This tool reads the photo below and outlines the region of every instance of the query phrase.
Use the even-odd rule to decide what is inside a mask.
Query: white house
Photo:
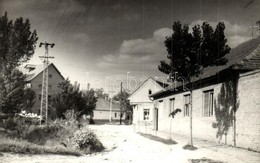
[[[110,99],[102,97],[98,97],[95,110],[93,110],[93,119],[96,124],[104,124],[109,122],[111,116],[111,121],[114,122],[119,122],[120,120],[120,115],[122,116],[121,119],[123,122],[125,119],[125,115],[122,111],[120,114],[120,106],[118,103],[114,102],[111,103]],[[110,112],[110,108],[111,106],[111,110]]]
[[[150,77],[142,83],[129,97],[128,99],[130,100],[130,104],[133,108],[133,125],[136,126],[136,130],[138,130],[140,125],[153,126],[154,120],[154,106],[153,101],[148,96],[156,92],[164,90],[164,88],[168,85],[156,80],[151,77]]]

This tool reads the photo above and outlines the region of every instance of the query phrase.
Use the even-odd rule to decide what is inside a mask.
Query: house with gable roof
[[[156,123],[153,125],[158,127],[149,133],[154,134],[161,133],[161,135],[178,134],[190,136],[190,117],[192,114],[192,126],[193,137],[217,142],[254,150],[260,151],[260,95],[260,37],[241,44],[231,50],[230,54],[226,55],[228,61],[226,65],[220,66],[216,66],[205,68],[203,73],[198,77],[193,78],[191,85],[184,85],[181,83],[175,83],[176,87],[173,90],[173,84],[165,89],[154,93],[150,96],[154,101],[154,112],[159,112],[155,119]],[[168,114],[179,108],[181,112],[176,113],[173,118]],[[191,95],[191,89],[193,90]]]
[[[120,120],[120,115],[122,116],[121,118],[122,122],[125,118],[125,115],[122,110],[120,113],[120,104],[114,101],[106,96],[105,97],[99,96],[97,100],[96,107],[94,111],[93,109],[93,117],[92,117],[96,125],[97,124],[105,124],[109,122],[110,122],[110,118],[111,116],[111,121],[112,123],[119,122]]]
[[[43,74],[44,66],[42,65],[37,65],[27,64],[25,67],[27,76],[26,78],[27,84],[26,86],[32,89],[36,93],[36,97],[35,102],[32,108],[31,112],[39,115],[40,113],[41,102],[42,84]],[[58,89],[58,85],[64,78],[60,72],[57,68],[53,63],[50,63],[48,66],[48,93],[49,99],[50,101],[53,97],[56,92],[57,94]],[[50,105],[48,112],[50,118],[55,118],[55,110]]]
[[[164,88],[168,85],[159,81],[158,81],[151,77],[150,77],[147,79],[137,88],[133,92],[129,97],[130,103],[133,109],[133,122],[132,122],[135,127],[135,129],[139,131],[140,130],[140,126],[147,126],[150,128],[154,127],[153,126],[155,113],[154,112],[154,106],[153,101],[148,96],[156,92],[164,90]]]

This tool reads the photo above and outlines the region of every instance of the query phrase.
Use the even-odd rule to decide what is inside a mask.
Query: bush
[[[102,151],[104,148],[102,144],[97,138],[97,137],[94,133],[89,130],[85,130],[85,131],[78,130],[78,131],[74,133],[72,139],[71,137],[71,142],[74,148],[84,151],[84,153],[97,152]]]
[[[3,125],[4,129],[9,130],[15,130],[17,126],[17,123],[15,118],[13,117],[9,117],[8,119],[4,120],[3,121]]]
[[[44,145],[47,141],[48,140],[52,139],[56,140],[60,138],[58,133],[62,131],[67,130],[65,128],[59,125],[52,125],[54,124],[47,126],[38,126],[36,127],[25,136],[25,139],[30,142],[41,145]]]

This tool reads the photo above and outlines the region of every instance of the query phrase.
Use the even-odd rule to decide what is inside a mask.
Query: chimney
[[[30,64],[28,64],[23,68],[27,69],[28,72],[27,73],[31,72],[32,71],[36,68],[36,65]]]
[[[87,90],[90,90],[90,83],[87,83]]]

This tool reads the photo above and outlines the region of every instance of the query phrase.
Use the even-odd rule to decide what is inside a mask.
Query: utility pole
[[[122,116],[122,83],[121,81],[120,88],[121,95],[120,100],[120,124],[121,126]]]
[[[44,69],[43,72],[42,86],[41,101],[41,107],[40,114],[41,116],[40,125],[42,125],[42,121],[44,121],[47,125],[48,123],[48,74],[49,58],[55,58],[53,57],[48,55],[48,47],[49,45],[52,49],[53,48],[55,44],[53,43],[51,44],[46,42],[44,43],[41,42],[39,46],[40,48],[43,44],[45,47],[45,54],[46,55],[42,56],[39,57],[44,59],[43,62]]]
[[[254,37],[254,29],[259,27],[257,26],[253,26],[253,22],[251,22],[251,27],[250,25],[251,31],[251,35],[253,39]],[[253,4],[255,0],[250,0],[244,7],[245,9],[251,7]],[[253,9],[251,9],[251,21],[253,21]]]
[[[107,92],[111,93],[110,102],[110,111],[109,122],[112,122],[112,109],[113,105],[112,107],[113,103],[113,99],[112,94],[114,91],[112,90]]]

